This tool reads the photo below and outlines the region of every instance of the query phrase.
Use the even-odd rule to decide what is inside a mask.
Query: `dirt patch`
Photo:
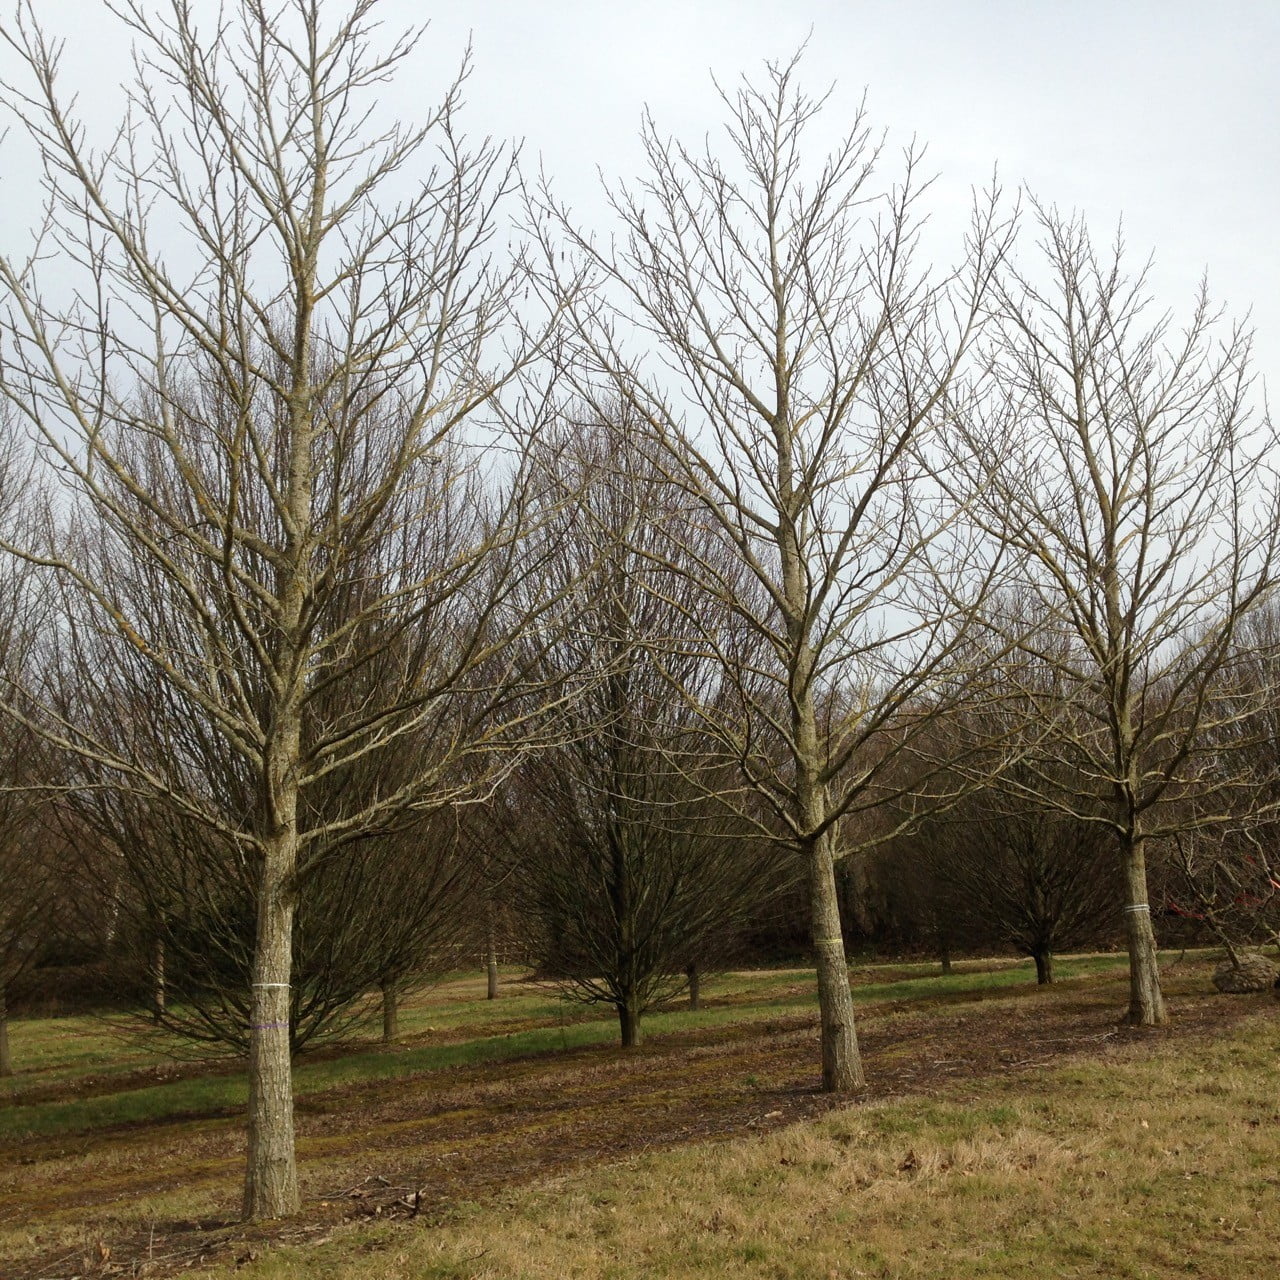
[[[233,1221],[244,1144],[238,1118],[180,1126],[134,1126],[129,1132],[14,1143],[0,1148],[0,1163],[23,1174],[0,1181],[0,1221],[77,1221],[91,1246],[54,1254],[34,1238],[30,1257],[8,1260],[12,1280],[79,1275],[169,1274],[209,1259],[227,1261],[278,1242],[320,1239],[341,1219],[398,1217],[431,1223],[464,1202],[488,1199],[501,1190],[584,1166],[692,1141],[720,1140],[773,1129],[850,1103],[817,1090],[818,1038],[816,1016],[692,1030],[654,1040],[631,1053],[604,1046],[426,1073],[414,1078],[344,1087],[300,1098],[296,1117],[304,1212],[289,1224],[246,1228]],[[1208,974],[1188,969],[1166,984],[1173,1019],[1166,1029],[1139,1031],[1116,1022],[1124,987],[1116,978],[1074,980],[1052,990],[998,991],[921,1004],[904,1000],[862,1009],[860,1032],[870,1085],[865,1098],[934,1093],[968,1079],[1044,1066],[1071,1056],[1151,1051],[1167,1040],[1208,1034],[1262,1009],[1278,1011],[1270,997],[1232,999],[1203,994]],[[224,1206],[226,1216],[200,1221],[158,1221],[144,1232],[120,1226],[119,1205],[174,1191],[179,1186]]]

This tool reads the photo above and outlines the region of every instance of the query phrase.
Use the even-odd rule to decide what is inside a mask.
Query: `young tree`
[[[701,650],[693,617],[703,603],[689,573],[677,571],[692,542],[690,524],[698,515],[646,457],[631,423],[622,418],[570,426],[547,471],[546,495],[560,516],[545,523],[543,535],[558,546],[537,589],[565,595],[567,614],[561,640],[542,656],[545,680],[576,680],[583,693],[563,715],[564,742],[523,766],[516,781],[524,831],[515,879],[526,916],[538,922],[543,962],[573,997],[615,1006],[624,1048],[639,1044],[644,1012],[695,982],[697,973],[722,958],[751,909],[790,878],[783,852],[743,822],[716,792],[735,786],[731,767],[688,704],[671,696],[670,680],[709,703],[721,679],[720,667]],[[711,562],[726,550],[709,530],[696,546],[699,562]],[[722,609],[722,628],[732,616]]]
[[[922,832],[911,854],[925,861],[939,911],[950,913],[953,938],[1005,946],[1034,959],[1038,984],[1052,983],[1054,953],[1099,939],[1116,897],[1111,852],[1097,825],[1084,823],[1052,808],[1036,808],[1030,802],[989,788],[975,793]]]
[[[93,718],[66,706],[51,736],[124,790],[179,814],[245,867],[255,922],[249,1008],[249,1134],[244,1206],[246,1218],[285,1216],[297,1209],[290,1064],[292,941],[299,884],[316,866],[415,808],[440,807],[479,776],[459,761],[493,758],[520,675],[507,643],[520,624],[510,596],[524,517],[525,478],[506,461],[486,477],[499,407],[542,349],[516,313],[519,271],[492,248],[502,201],[515,181],[512,156],[487,144],[467,146],[456,130],[460,80],[420,127],[378,122],[377,96],[413,51],[416,34],[380,45],[375,0],[356,0],[340,12],[316,0],[237,0],[203,26],[189,0],[157,7],[130,0],[111,6],[137,43],[128,110],[112,142],[98,149],[60,84],[58,49],[25,3],[3,33],[30,73],[30,88],[4,92],[42,160],[48,213],[30,255],[0,259],[7,312],[2,389],[50,455],[77,527],[62,554],[41,556],[74,604],[65,628],[100,635],[157,690],[162,732],[100,736]],[[334,813],[309,812],[307,798],[335,773],[426,739],[418,770]],[[159,759],[150,749],[178,726],[195,725],[245,785],[234,810],[183,750]],[[328,689],[360,684],[371,662],[392,651],[405,656],[361,698],[326,700]],[[421,560],[399,554],[421,538],[440,553]],[[513,713],[526,727],[533,716],[526,698]],[[120,705],[122,723],[141,709]]]
[[[930,440],[984,311],[991,278],[1010,234],[993,197],[976,213],[962,266],[939,280],[915,262],[922,194],[919,152],[909,150],[897,185],[875,185],[880,152],[862,113],[825,161],[813,167],[803,149],[822,104],[796,89],[794,61],[769,65],[764,82],[728,94],[727,158],[667,140],[646,120],[648,175],[640,186],[611,194],[623,233],[619,244],[603,248],[553,218],[606,282],[615,310],[594,298],[576,307],[580,337],[605,386],[649,429],[654,462],[733,553],[729,568],[687,557],[710,605],[690,614],[708,619],[697,645],[723,664],[725,695],[705,703],[695,688],[684,691],[770,817],[772,835],[785,839],[806,867],[821,1011],[823,1087],[842,1092],[863,1085],[836,888],[842,819],[895,795],[893,757],[906,750],[941,698],[966,613],[983,594],[980,571],[963,588],[942,586],[970,555],[931,481]],[[753,636],[743,653],[714,630],[726,610]],[[629,361],[624,350],[636,332],[653,344],[653,360]]]
[[[1025,553],[1027,599],[1033,603],[1035,628],[1016,619],[1005,637],[1052,669],[1052,681],[1033,680],[1018,691],[1018,703],[1035,726],[1053,725],[1048,755],[1024,757],[1047,774],[1051,785],[1028,790],[1114,832],[1122,872],[1131,979],[1129,1021],[1149,1026],[1166,1020],[1146,878],[1150,843],[1192,826],[1210,826],[1227,816],[1220,804],[1188,804],[1223,722],[1241,714],[1241,706],[1216,696],[1242,619],[1274,584],[1276,564],[1275,434],[1268,419],[1251,408],[1248,333],[1222,325],[1203,288],[1183,328],[1168,314],[1152,314],[1144,272],[1128,273],[1122,244],[1097,252],[1082,221],[1040,208],[1041,268],[1011,273],[1004,292],[1004,320],[990,353],[1002,404],[981,418],[960,422],[956,470],[966,467],[981,518],[997,536]],[[1079,795],[1065,798],[1052,778],[1064,762],[1080,781]]]
[[[967,793],[959,777],[947,788],[959,798],[946,811],[927,819],[915,840],[899,842],[899,858],[885,867],[886,874],[904,877],[916,913],[943,947],[960,941],[970,946],[1008,946],[1034,959],[1039,983],[1051,982],[1055,951],[1109,938],[1109,912],[1118,892],[1102,827],[1072,815],[1070,808],[1082,806],[1082,781],[1070,768],[1070,713],[1063,707],[1058,719],[1045,724],[1030,712],[1064,697],[1056,664],[1066,660],[1072,644],[1041,617],[1014,593],[991,599],[985,612],[988,623],[1004,619],[1003,632],[1016,636],[1026,650],[1000,653],[1003,641],[984,658],[976,654],[972,665],[989,673],[979,688],[936,723],[927,754],[941,768],[952,760],[973,786]],[[977,644],[991,646],[989,635],[974,637]]]

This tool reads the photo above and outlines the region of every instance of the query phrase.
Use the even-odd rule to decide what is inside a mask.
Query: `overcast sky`
[[[719,126],[711,72],[724,83],[772,58],[786,57],[808,37],[804,81],[818,89],[836,83],[826,119],[834,135],[866,90],[872,118],[898,140],[926,140],[943,204],[953,204],[988,178],[995,163],[1007,183],[1026,182],[1046,201],[1084,210],[1101,237],[1123,216],[1127,240],[1136,253],[1156,252],[1160,300],[1180,310],[1205,269],[1215,294],[1237,312],[1253,307],[1261,363],[1274,387],[1280,382],[1280,1],[1268,0],[795,0],[652,0],[648,3],[590,3],[585,0],[485,0],[437,8],[431,29],[434,51],[455,49],[471,37],[476,65],[468,96],[477,126],[498,134],[519,133],[580,207],[588,201],[595,167],[630,175],[641,167],[634,136],[644,103],[663,129],[694,139]],[[418,10],[412,0],[394,0],[406,14]]]
[[[463,125],[471,132],[523,139],[527,167],[543,164],[585,224],[605,227],[594,174],[633,176],[640,168],[636,129],[646,104],[662,129],[694,141],[720,128],[712,74],[726,84],[770,58],[786,58],[808,38],[802,79],[816,91],[836,84],[824,121],[834,137],[866,91],[872,119],[897,142],[927,141],[941,219],[998,165],[1005,183],[1027,182],[1043,200],[1087,212],[1097,237],[1106,238],[1121,215],[1134,253],[1156,252],[1155,286],[1161,302],[1183,312],[1201,271],[1208,270],[1212,291],[1236,313],[1253,308],[1260,368],[1273,388],[1280,385],[1280,268],[1275,211],[1280,203],[1280,2],[1276,0],[749,0],[476,0],[464,4],[384,0],[383,14],[391,28],[431,19],[412,73],[395,86],[393,107],[406,118],[426,113],[469,40],[475,57]],[[39,0],[37,11],[70,41],[66,60],[86,103],[110,105],[126,52],[93,0]],[[24,187],[21,150],[6,142],[3,174],[11,212],[0,225],[12,232],[13,195]],[[0,68],[11,72],[12,57],[0,54]]]

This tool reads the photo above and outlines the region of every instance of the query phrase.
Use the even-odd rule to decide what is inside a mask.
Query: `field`
[[[796,970],[730,974],[706,983],[704,1010],[652,1014],[640,1050],[619,1051],[613,1018],[561,1002],[545,986],[508,980],[498,1002],[485,1002],[480,977],[461,976],[415,997],[402,1014],[403,1041],[391,1049],[357,1037],[297,1066],[297,1114],[304,1212],[296,1221],[250,1229],[237,1225],[245,1080],[235,1065],[178,1061],[94,1019],[17,1020],[12,1035],[17,1076],[0,1086],[0,1260],[2,1278],[172,1274],[194,1266],[215,1277],[586,1277],[699,1276],[824,1277],[1265,1276],[1280,1268],[1280,1004],[1269,995],[1224,998],[1211,989],[1209,960],[1165,957],[1171,1027],[1140,1033],[1119,1024],[1127,984],[1120,956],[1064,959],[1054,989],[1037,989],[1027,965],[966,963],[945,979],[929,966],[874,966],[855,970],[869,1092],[839,1106],[817,1091],[816,997],[810,974]]]

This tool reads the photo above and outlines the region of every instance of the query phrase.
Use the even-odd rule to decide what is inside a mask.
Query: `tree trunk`
[[[942,974],[946,976],[952,974],[952,960],[949,936],[945,930],[940,933],[939,943],[940,959]]]
[[[165,948],[163,938],[157,938],[153,945],[151,962],[154,1006],[157,1017],[162,1016],[166,1008]]]
[[[697,963],[688,965],[686,971],[689,993],[689,1006],[692,1011],[698,1011],[700,1007],[700,973]]]
[[[805,688],[792,705],[794,744],[796,817],[800,831],[818,833],[799,840],[799,848],[808,873],[812,939],[815,952],[821,1027],[822,1082],[824,1091],[842,1093],[864,1088],[865,1078],[859,1052],[839,908],[835,871],[834,840],[828,821],[828,793],[821,776],[823,755],[811,684],[813,657],[805,631],[804,609],[797,607],[796,616],[789,620],[788,632],[796,654],[793,678]],[[783,539],[781,548],[789,602],[804,602],[799,553]]]
[[[113,883],[109,892],[109,903],[102,944],[104,951],[110,951],[116,939],[122,906],[121,891],[118,877]]]
[[[398,1039],[398,995],[394,979],[384,979],[380,985],[382,998],[382,1041],[386,1044],[395,1043]]]
[[[9,1038],[6,988],[3,979],[0,979],[0,1078],[12,1076],[12,1065]]]
[[[310,534],[316,474],[312,323],[316,304],[315,285],[321,211],[325,205],[327,172],[322,164],[311,176],[308,231],[303,235],[305,254],[293,268],[293,341],[290,355],[286,482],[282,487],[287,530],[278,575],[276,627],[280,639],[273,655],[274,683],[261,772],[264,831],[254,956],[250,1045],[248,1138],[243,1210],[246,1221],[291,1216],[300,1208],[296,1164],[291,1065],[291,985],[292,935],[300,842],[298,817],[303,714],[309,656],[307,601],[313,589]]]
[[[633,998],[629,997],[616,1005],[620,1023],[621,1043],[623,1048],[635,1048],[641,1043],[640,1013]]]
[[[498,960],[497,956],[493,904],[491,899],[486,898],[485,911],[485,955],[487,982],[486,999],[495,1000],[498,996]]]
[[[1127,841],[1122,848],[1126,893],[1125,919],[1130,963],[1130,1002],[1127,1019],[1131,1025],[1146,1026],[1162,1025],[1167,1019],[1161,986],[1154,931],[1150,912],[1143,840],[1139,837]]]
[[[1035,964],[1038,984],[1043,985],[1051,984],[1054,980],[1053,973],[1053,958],[1050,949],[1046,947],[1033,952],[1033,956]]]
[[[243,1213],[247,1220],[279,1218],[295,1214],[300,1206],[296,1172],[291,1076],[290,1017],[291,942],[293,914],[291,881],[297,853],[296,824],[289,820],[285,830],[266,839],[258,911],[251,1008],[252,1020],[250,1032],[248,1144]],[[287,817],[296,818],[296,809]]]
[[[828,1092],[849,1092],[864,1087],[865,1081],[856,1034],[853,1005],[839,913],[830,834],[826,833],[814,841],[808,857],[812,935],[816,958],[821,1026],[821,1048],[823,1089]]]

